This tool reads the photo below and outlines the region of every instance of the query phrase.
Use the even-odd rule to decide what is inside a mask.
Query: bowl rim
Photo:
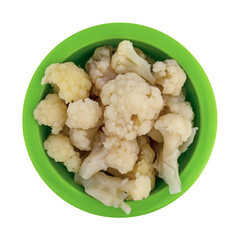
[[[217,109],[214,94],[211,86],[206,74],[198,62],[188,50],[175,40],[169,36],[155,29],[146,26],[130,23],[108,23],[91,27],[78,32],[69,37],[56,46],[42,61],[35,72],[31,80],[27,90],[24,102],[22,118],[22,125],[25,144],[30,158],[36,170],[45,183],[59,196],[67,202],[76,207],[87,212],[97,215],[109,217],[131,217],[146,214],[160,209],[174,201],[186,192],[194,183],[200,175],[205,167],[211,154],[216,136],[217,126]],[[36,145],[42,146],[42,143],[37,135],[37,122],[33,123],[33,109],[29,109],[29,104],[32,99],[32,89],[42,80],[37,77],[43,74],[49,63],[61,62],[76,51],[97,42],[103,42],[110,39],[129,39],[142,42],[145,44],[150,45],[160,50],[178,62],[189,77],[196,92],[200,110],[200,122],[199,139],[191,159],[180,175],[181,180],[184,184],[180,193],[174,195],[170,195],[167,187],[150,198],[135,202],[129,202],[132,212],[127,216],[122,210],[104,206],[103,204],[76,189],[61,177],[49,162],[43,159],[47,157],[43,147],[36,147]],[[168,197],[159,202],[159,199],[168,193]],[[43,160],[39,162],[40,156]],[[198,156],[201,156],[200,161]]]

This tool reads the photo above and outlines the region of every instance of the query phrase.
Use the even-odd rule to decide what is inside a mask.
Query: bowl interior
[[[94,51],[97,47],[109,45],[116,47],[120,41],[125,39],[110,39],[103,42],[97,42],[93,44],[84,47],[75,52],[66,58],[63,62],[71,61],[80,66],[84,67],[88,59],[92,56]],[[188,77],[184,86],[187,92],[186,99],[191,103],[193,110],[195,114],[194,125],[195,126],[199,127],[200,123],[200,112],[197,95],[192,84],[191,83],[191,79]],[[139,41],[136,41],[132,39],[127,39],[133,42],[134,46],[139,48],[145,53],[151,57],[156,60],[164,60],[170,58],[167,54],[160,50],[144,43]],[[84,193],[83,187],[78,185],[74,183],[73,178],[73,174],[68,172],[66,169],[61,163],[57,163],[46,155],[46,157],[58,173],[67,183],[71,185],[75,188]],[[188,164],[191,159],[195,147],[198,141],[198,132],[193,143],[188,150],[180,156],[179,161],[179,165],[180,177],[181,173]],[[50,133],[50,128],[45,126],[37,126],[39,135],[42,143]],[[169,187],[159,178],[156,183],[156,187],[151,193],[149,198],[163,189]],[[42,93],[39,101],[45,97],[49,93],[50,87],[46,85],[42,89]],[[161,201],[161,199],[158,200]]]

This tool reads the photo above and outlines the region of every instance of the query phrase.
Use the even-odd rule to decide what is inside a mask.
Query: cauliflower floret
[[[134,201],[141,200],[149,196],[149,189],[151,189],[151,185],[150,180],[147,176],[141,176],[134,180],[122,179],[115,177],[109,176],[103,173],[104,172],[99,172],[94,175],[89,179],[84,179],[78,176],[77,181],[81,183],[85,188],[86,193],[90,195],[98,200],[107,206],[112,206],[116,208],[120,207],[127,214],[131,213],[131,208],[124,201],[127,196],[130,196]]]
[[[177,96],[165,95],[163,97],[165,105],[165,107],[167,107],[169,112],[179,114],[190,121],[193,121],[194,117],[194,114],[190,103],[185,101],[185,97],[181,92],[180,95]]]
[[[162,62],[158,61],[153,64],[153,70],[156,81],[155,83],[162,86],[163,88],[163,93],[166,94],[170,94],[174,96],[176,96],[180,94],[182,87],[184,84],[186,80],[186,76],[185,72],[181,68],[175,60],[170,59]]]
[[[169,113],[160,117],[154,124],[155,129],[159,130],[163,134],[164,143],[162,153],[162,158],[160,159],[161,163],[161,171],[160,175],[169,186],[170,194],[174,194],[181,191],[181,184],[178,171],[178,164],[177,160],[180,155],[179,146],[191,136],[192,132],[191,122],[178,114]]]
[[[51,127],[52,128],[52,132],[53,134],[57,134],[63,129],[65,122],[67,118],[67,107],[63,100],[60,99],[57,94],[48,94],[45,99],[40,102],[35,109],[33,113],[34,114],[34,118],[37,120],[39,125],[46,125]]]
[[[111,137],[106,135],[99,131],[99,132],[95,139],[92,150],[88,156],[84,161],[80,169],[79,173],[81,177],[85,179],[89,179],[94,174],[101,170],[105,170],[109,167],[117,169],[121,173],[127,173],[133,169],[134,165],[138,158],[139,148],[136,139],[131,141],[121,140],[116,137]]]
[[[180,152],[182,153],[188,150],[189,146],[191,145],[193,141],[195,136],[198,129],[198,127],[194,127],[192,128],[192,132],[191,136],[186,140],[188,141],[183,142],[183,143],[179,148]]]
[[[99,103],[88,98],[85,98],[87,99],[77,101],[69,104],[67,111],[68,119],[67,117],[66,125],[70,128],[87,129],[95,127],[99,122],[102,116],[102,109],[99,105]]]
[[[149,86],[146,81],[135,73],[127,73],[122,75],[118,75],[115,79],[110,81],[104,85],[100,95],[103,105],[105,105],[104,117],[105,127],[103,128],[107,135],[114,135],[120,138],[124,138],[127,140],[131,140],[139,136],[147,134],[149,132],[153,125],[154,120],[156,120],[162,107],[163,103],[160,90],[157,87]]]
[[[85,188],[85,192],[91,196],[95,198],[107,206],[112,206],[116,208],[120,207],[126,214],[130,214],[131,210],[130,206],[125,203],[124,200],[128,194],[127,194],[123,188],[125,183],[129,180],[128,179],[122,180],[118,178],[108,176],[102,172],[98,172],[100,173],[97,173],[89,179],[86,180],[81,178],[81,177],[78,179]]]
[[[125,40],[121,42],[120,42],[117,49],[116,53],[112,56],[111,65],[112,68],[119,74],[130,72],[132,72],[136,73],[148,81],[152,84],[154,84],[156,79],[155,78],[152,74],[150,69],[151,65],[145,60],[137,54],[133,47],[133,44],[129,41]]]
[[[125,174],[121,174],[118,170],[111,168],[107,168],[107,172],[114,176],[121,178],[121,179],[128,178],[131,180],[133,180],[141,176],[148,176],[151,181],[151,189],[149,190],[149,194],[152,188],[153,189],[155,185],[155,171],[153,166],[153,162],[155,158],[155,153],[153,149],[151,147],[149,143],[149,138],[146,136],[141,136],[137,138],[138,144],[140,148],[140,151],[138,156],[138,160],[135,164],[132,171],[129,172]]]
[[[64,134],[52,135],[52,134],[48,136],[48,137],[44,142],[44,147],[47,151],[48,155],[52,158],[57,162],[62,162],[67,168],[69,172],[77,172],[79,171],[82,160],[80,157],[78,152],[74,151],[74,149],[70,142],[69,138],[68,137],[63,135]]]
[[[96,127],[85,130],[81,129],[70,129],[69,134],[70,140],[72,144],[73,145],[79,149],[83,151],[90,151],[92,148],[93,141],[97,132],[99,128],[99,126],[96,126]]]
[[[124,186],[124,190],[128,193],[130,198],[128,199],[131,199],[135,201],[141,200],[148,197],[151,190],[151,181],[149,177],[145,175],[141,175],[134,180],[132,180],[128,181]]]
[[[103,46],[105,47],[100,47],[95,49],[93,56],[87,62],[85,67],[88,74],[89,74],[93,84],[94,84],[94,95],[98,96],[104,84],[108,82],[109,80],[114,79],[117,75],[113,70],[110,65],[113,48],[112,46]]]
[[[87,73],[82,69],[78,67],[72,62],[67,62],[65,63],[58,63],[52,64],[48,67],[47,68],[45,72],[45,76],[43,78],[41,83],[42,85],[48,83],[49,83],[56,88],[57,88],[59,96],[62,99],[67,103],[81,99],[83,99],[89,96],[89,92],[92,86],[91,82]]]

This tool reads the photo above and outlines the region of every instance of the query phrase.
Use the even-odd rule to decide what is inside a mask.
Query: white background
[[[240,223],[240,199],[239,195],[240,187],[239,127],[240,49],[239,25],[240,21],[239,9],[237,0],[219,1],[188,1],[184,0],[155,1],[151,0],[143,1],[115,0],[67,1],[28,1],[0,1],[0,17],[1,35],[0,39],[1,83],[0,93],[1,103],[1,128],[0,219],[0,239],[144,239],[240,239],[239,227]],[[106,22],[129,22],[142,24],[159,30],[173,37],[187,48],[198,60],[207,74],[214,90],[218,107],[218,133],[213,152],[205,170],[195,184],[179,199],[166,207],[153,213],[140,217],[121,219],[105,218],[86,213],[66,203],[48,188],[38,175],[29,158],[23,141],[21,116],[24,98],[29,82],[34,72],[47,53],[63,40],[76,32],[88,27]]]

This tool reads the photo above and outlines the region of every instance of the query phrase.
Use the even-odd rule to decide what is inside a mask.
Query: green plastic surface
[[[192,186],[203,170],[210,156],[215,141],[217,126],[217,110],[214,95],[208,79],[202,68],[195,58],[180,44],[172,38],[161,32],[145,26],[127,23],[110,23],[96,26],[86,29],[75,34],[63,41],[50,52],[41,63],[34,74],[28,88],[25,99],[23,110],[23,129],[24,137],[27,149],[32,162],[38,173],[48,186],[58,195],[63,199],[74,206],[85,211],[98,215],[112,217],[129,217],[141,215],[155,211],[169,204],[178,198]],[[33,117],[33,111],[38,103],[42,99],[49,93],[50,85],[41,86],[40,82],[44,74],[46,67],[53,63],[59,63],[68,61],[72,61],[84,67],[86,62],[93,53],[95,48],[104,45],[111,45],[116,46],[120,41],[125,39],[132,41],[135,47],[139,48],[156,60],[163,60],[167,58],[172,58],[176,60],[184,70],[188,76],[185,86],[187,90],[187,100],[191,102],[195,115],[194,125],[199,128],[193,143],[190,147],[188,151],[181,155],[179,159],[180,178],[182,183],[182,192],[171,196],[168,187],[162,180],[158,179],[156,185],[149,198],[139,201],[132,201],[128,202],[132,209],[131,213],[127,216],[121,209],[116,209],[112,207],[106,207],[101,203],[85,193],[83,188],[73,182],[73,174],[68,172],[65,167],[51,159],[47,155],[43,147],[43,142],[50,132],[50,128],[43,126],[39,126]]]

